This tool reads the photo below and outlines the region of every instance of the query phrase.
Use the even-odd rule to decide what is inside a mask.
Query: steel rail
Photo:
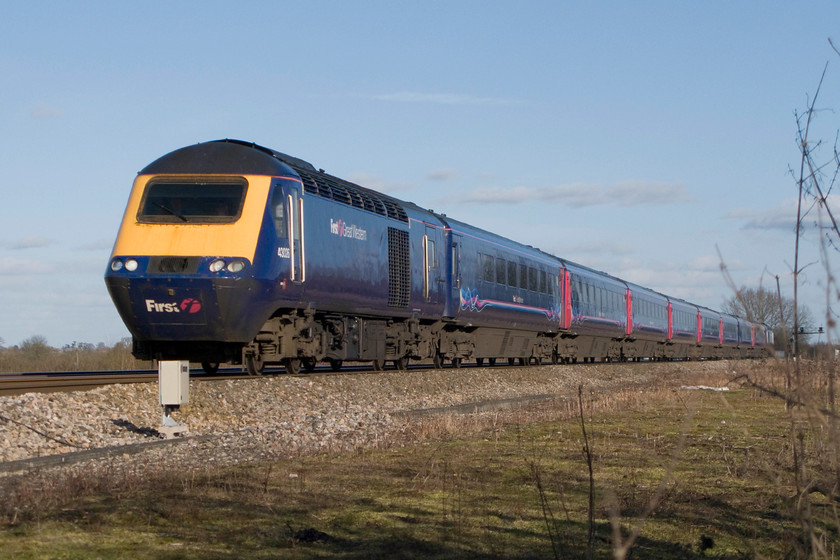
[[[149,383],[158,381],[158,372],[154,370],[138,370],[134,371],[66,372],[8,373],[0,373],[0,396],[18,395],[30,392],[67,392],[79,390],[89,390],[97,387],[114,384]],[[200,368],[191,369],[190,376],[192,380],[207,381],[238,379],[257,379],[276,376],[293,377],[319,377],[386,374],[401,372],[395,368],[387,367],[382,371],[373,370],[368,363],[348,363],[339,371],[332,371],[328,365],[320,365],[312,372],[303,372],[296,374],[288,374],[283,367],[267,367],[263,375],[253,376],[242,371],[241,367],[232,367],[220,369],[215,375],[208,375]],[[432,363],[414,362],[409,365],[406,372],[433,369]],[[509,367],[517,368],[522,366],[511,366],[505,363],[491,366],[486,364],[478,367],[500,368]],[[598,365],[608,365],[614,362],[599,362]],[[624,362],[624,365],[634,365],[636,362]],[[465,368],[477,366],[474,364],[462,366]],[[565,365],[560,364],[561,367],[571,367],[575,364]],[[534,365],[525,367],[540,367]]]
[[[157,372],[61,372],[22,374],[0,374],[0,395],[17,395],[29,392],[62,392],[91,389],[105,385],[123,383],[148,383],[157,379]]]

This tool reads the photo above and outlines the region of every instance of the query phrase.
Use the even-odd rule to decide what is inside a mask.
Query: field
[[[59,506],[46,506],[34,514],[16,515],[8,511],[0,529],[0,549],[4,558],[352,558],[734,558],[835,558],[840,552],[838,533],[838,441],[833,401],[833,363],[803,363],[798,366],[769,362],[741,371],[738,376],[698,377],[687,381],[729,391],[694,388],[659,390],[629,388],[619,393],[599,394],[582,389],[575,408],[548,401],[506,411],[468,415],[448,414],[413,419],[403,436],[380,448],[349,453],[306,456],[184,475],[172,472],[141,480],[114,471],[108,480],[88,480],[82,472],[57,480],[52,490],[68,494]]]

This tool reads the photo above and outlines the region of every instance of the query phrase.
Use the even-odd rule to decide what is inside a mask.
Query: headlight
[[[245,263],[240,260],[235,260],[226,267],[229,272],[236,273],[241,272],[245,267]]]
[[[138,263],[139,262],[134,259],[127,259],[125,262],[125,269],[129,271],[130,272],[136,271],[138,267]]]
[[[117,272],[121,270],[124,266],[122,261],[118,259],[114,259],[111,263],[110,268],[113,272]]]
[[[219,272],[224,269],[225,265],[225,261],[221,259],[216,259],[210,263],[209,268],[211,272]]]

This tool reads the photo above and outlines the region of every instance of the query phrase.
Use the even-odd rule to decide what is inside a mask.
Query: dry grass
[[[131,353],[131,339],[125,339],[109,347],[102,343],[97,345],[82,343],[75,343],[59,349],[49,346],[42,337],[34,336],[20,345],[7,348],[0,347],[0,373],[70,371],[105,371],[151,369],[153,363],[135,359]]]
[[[610,394],[583,392],[583,417],[593,466],[591,491],[577,402],[574,396],[493,413],[423,417],[407,421],[386,448],[339,455],[306,456],[221,471],[201,469],[187,473],[157,472],[149,464],[127,471],[103,465],[98,473],[52,475],[34,472],[0,489],[18,509],[5,508],[5,528],[0,534],[0,545],[11,557],[190,558],[344,557],[367,558],[833,558],[838,537],[837,492],[809,481],[836,480],[836,451],[820,390],[827,389],[831,373],[826,364],[809,364],[803,369],[814,404],[790,407],[782,396],[790,377],[781,363],[760,368],[743,366],[735,375],[693,376],[686,384],[733,388],[728,392],[630,388]],[[21,507],[28,500],[39,507]]]

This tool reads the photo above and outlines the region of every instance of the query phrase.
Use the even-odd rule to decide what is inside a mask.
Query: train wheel
[[[265,364],[261,356],[246,356],[246,369],[249,375],[254,375],[254,376],[263,374]]]
[[[204,371],[207,375],[216,375],[218,371],[219,367],[219,363],[203,362],[201,364]]]
[[[315,358],[306,358],[302,360],[303,367],[306,373],[312,373],[316,366],[316,362]]]
[[[385,361],[381,359],[374,359],[376,360],[372,360],[372,367],[374,371],[383,371],[384,367]]]
[[[457,369],[461,368],[462,359],[460,358],[453,358],[452,361],[452,368]]]
[[[514,358],[508,358],[508,365],[510,366],[514,366],[516,363],[516,359]]]
[[[529,365],[530,360],[525,358],[519,358],[519,365],[522,366]]]
[[[299,374],[301,370],[301,359],[297,358],[287,358],[284,360],[284,364],[286,372],[290,374]]]
[[[476,366],[478,367],[482,367],[484,364],[484,358],[476,358]]]
[[[441,369],[443,364],[443,357],[440,353],[436,353],[434,357],[433,358],[433,365],[435,369]]]
[[[490,367],[491,365],[491,367],[496,365],[496,358],[489,358],[488,361]]]
[[[331,369],[336,372],[341,370],[343,362],[342,360],[330,359],[329,362]]]
[[[407,370],[409,361],[408,358],[404,357],[393,361],[393,362],[395,369],[400,370],[398,371],[403,371]]]

